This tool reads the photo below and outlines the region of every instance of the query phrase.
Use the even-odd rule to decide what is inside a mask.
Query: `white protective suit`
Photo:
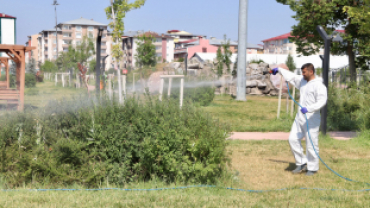
[[[285,69],[279,68],[279,71],[285,79],[300,91],[300,100],[299,102],[302,107],[306,107],[308,111],[307,116],[311,138],[316,150],[319,154],[318,137],[321,118],[320,113],[320,109],[325,106],[327,99],[327,89],[321,78],[317,77],[315,79],[308,82],[304,79],[302,75],[297,75]],[[305,115],[300,110],[300,106],[299,109],[292,126],[289,138],[289,142],[291,149],[296,161],[296,165],[302,165],[307,163],[307,169],[310,171],[319,171],[319,159],[315,152],[309,139]],[[303,151],[301,141],[304,136],[306,139],[306,148],[307,158]]]

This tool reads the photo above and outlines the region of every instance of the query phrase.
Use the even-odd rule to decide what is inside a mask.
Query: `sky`
[[[230,39],[235,41],[238,40],[238,22],[239,0],[147,0],[144,6],[137,10],[130,11],[124,20],[125,24],[125,31],[144,30],[148,30],[160,33],[164,33],[170,29],[184,30],[194,34],[204,35],[221,39],[226,35]],[[276,0],[249,0],[248,17],[248,43],[262,44],[262,40],[287,33],[296,22],[291,16],[294,14],[287,5],[283,5],[276,2]],[[0,0],[0,12],[17,17],[17,44],[25,44],[28,36],[35,34],[45,29],[52,29],[55,25],[55,15],[54,6],[52,6],[53,0]],[[104,9],[109,5],[110,0],[58,0],[59,5],[57,9],[58,24],[83,17],[89,19],[93,19],[98,22],[108,24]]]

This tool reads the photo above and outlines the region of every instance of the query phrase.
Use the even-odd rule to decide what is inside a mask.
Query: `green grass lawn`
[[[257,132],[255,131],[270,132],[282,131],[289,132],[295,115],[291,118],[286,111],[286,99],[282,100],[281,115],[279,119],[277,119],[277,115],[278,101],[277,97],[248,96],[246,102],[237,101],[229,96],[216,96],[213,102],[210,106],[204,107],[204,110],[231,127],[232,131],[237,132]],[[290,108],[290,100],[289,102],[289,110]]]
[[[364,184],[345,181],[326,169],[324,165],[320,163],[320,171],[312,177],[307,177],[303,174],[294,175],[290,172],[294,167],[294,160],[287,141],[229,141],[228,151],[230,156],[230,164],[224,177],[218,180],[217,187],[230,187],[251,190],[270,190],[286,188],[293,188],[289,190],[254,193],[228,190],[221,188],[195,188],[180,190],[148,191],[78,191],[70,192],[54,191],[44,192],[26,191],[30,188],[56,188],[55,185],[45,184],[29,184],[15,191],[0,191],[0,207],[370,207],[370,191],[326,191],[293,189],[302,187],[309,188],[338,189],[357,190],[370,189],[370,186]],[[282,103],[282,118],[276,120],[277,99],[273,97],[266,97],[248,96],[248,102],[238,102],[227,96],[216,96],[214,101],[209,107],[203,107],[210,115],[231,126],[233,131],[289,131],[293,119],[285,114],[285,98]],[[342,175],[353,179],[370,183],[370,139],[370,132],[363,132],[360,136],[349,141],[339,141],[326,137],[320,136],[320,155],[329,166]],[[48,100],[69,98],[87,92],[79,89],[55,87],[53,82],[40,83],[33,89],[26,89],[26,104],[30,106],[43,107]],[[134,183],[120,188],[142,188],[175,187],[182,186],[187,184],[165,184],[155,181],[143,183]],[[114,185],[101,184],[101,187],[115,187]],[[69,188],[83,188],[77,185]],[[4,187],[0,181],[0,189]],[[32,92],[35,88],[39,93]]]
[[[320,171],[312,177],[308,177],[303,174],[294,175],[289,172],[294,168],[294,160],[291,154],[288,143],[284,141],[230,141],[228,149],[230,153],[231,162],[228,173],[216,185],[220,187],[230,187],[251,190],[270,190],[286,188],[292,188],[291,190],[275,191],[260,193],[253,193],[228,190],[221,188],[194,188],[182,190],[147,191],[121,191],[117,190],[107,191],[81,191],[67,192],[57,191],[43,192],[27,191],[23,189],[17,189],[20,191],[0,192],[0,207],[312,207],[370,207],[370,191],[360,192],[307,190],[293,189],[302,187],[309,188],[338,189],[358,190],[370,188],[366,184],[348,182],[336,176],[320,164]],[[357,180],[370,182],[370,155],[368,151],[370,144],[368,138],[369,134],[364,134],[358,138],[348,141],[339,141],[326,137],[320,137],[320,153],[329,166],[344,176]],[[160,182],[148,182],[146,183],[128,184],[125,188],[142,188],[175,187],[183,186],[185,184],[164,184]],[[47,185],[33,184],[28,188],[36,188],[40,187],[51,188]],[[102,184],[102,187],[115,187],[111,185]],[[82,188],[76,186],[71,188]]]

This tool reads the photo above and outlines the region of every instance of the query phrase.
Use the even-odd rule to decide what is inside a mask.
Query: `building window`
[[[53,44],[57,44],[57,40],[55,38],[53,41]]]
[[[69,25],[63,25],[63,30],[71,30],[71,26]]]
[[[63,44],[71,44],[71,41],[69,40],[63,40]]]
[[[68,52],[68,48],[63,48],[63,50],[64,52]]]
[[[80,45],[81,43],[81,41],[77,40],[76,43],[76,45]]]
[[[157,53],[156,55],[157,57],[161,57],[163,55],[161,53]]]
[[[93,31],[94,27],[93,26],[89,26],[88,29],[88,31]]]
[[[56,36],[56,32],[51,32],[50,35],[52,36]]]
[[[102,51],[101,49],[101,54],[106,54],[106,50],[104,48]]]
[[[160,46],[156,46],[156,50],[161,50],[163,48]]]
[[[63,37],[72,37],[71,33],[63,33]]]
[[[80,26],[76,26],[76,31],[81,31],[82,29],[82,27]]]
[[[106,46],[106,42],[102,42],[101,45],[102,46]]]
[[[207,53],[207,48],[203,47],[202,50],[203,53]]]
[[[77,32],[76,34],[76,38],[81,38],[81,32]]]
[[[55,46],[53,49],[54,52],[57,52],[57,48]]]
[[[162,42],[162,39],[161,38],[157,38],[157,42]]]
[[[57,57],[55,54],[53,57],[56,61]]]
[[[89,32],[88,34],[88,38],[93,38],[94,36],[92,32]]]

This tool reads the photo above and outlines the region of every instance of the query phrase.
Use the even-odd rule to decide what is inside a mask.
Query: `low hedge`
[[[201,110],[191,105],[185,105],[180,109],[177,101],[168,101],[160,102],[149,99],[145,102],[132,99],[127,99],[124,106],[102,98],[99,104],[83,99],[50,103],[46,108],[36,112],[13,113],[0,117],[0,178],[9,187],[16,187],[24,184],[45,182],[62,185],[75,183],[92,187],[97,187],[103,182],[119,185],[135,181],[146,181],[154,178],[169,182],[178,181],[192,183],[213,183],[223,172],[227,158],[225,154],[227,129],[222,126]]]

